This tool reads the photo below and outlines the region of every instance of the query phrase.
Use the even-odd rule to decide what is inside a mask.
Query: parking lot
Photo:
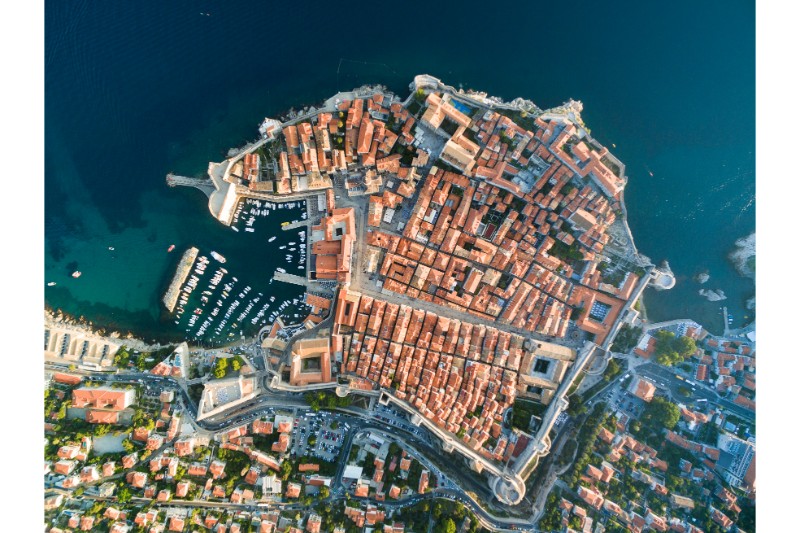
[[[617,410],[626,413],[632,418],[638,418],[641,414],[644,408],[645,404],[642,400],[630,394],[627,390],[614,388],[607,396],[607,404]]]
[[[296,419],[293,437],[292,454],[296,457],[309,456],[332,462],[337,459],[347,431],[345,423],[339,423],[337,428],[333,429],[335,417],[327,413],[310,413]],[[317,437],[312,446],[308,441],[311,436]]]
[[[408,421],[407,415],[400,410],[388,406],[378,405],[375,412],[375,417],[378,421],[398,428],[409,432],[431,445],[431,438],[429,432],[423,427],[419,427],[415,426]]]

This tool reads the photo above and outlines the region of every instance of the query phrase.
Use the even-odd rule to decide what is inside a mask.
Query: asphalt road
[[[751,423],[755,421],[755,413],[729,400],[720,397],[714,389],[704,384],[694,382],[694,387],[685,380],[679,379],[676,373],[665,367],[652,363],[646,363],[637,367],[634,372],[641,376],[647,377],[656,382],[660,389],[668,391],[674,401],[685,403],[702,399],[722,407],[726,410]],[[689,397],[682,395],[679,389],[683,388],[692,391]]]

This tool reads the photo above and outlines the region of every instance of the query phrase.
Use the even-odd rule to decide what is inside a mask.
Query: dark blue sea
[[[723,289],[736,327],[753,319],[744,302],[755,294],[753,280],[741,277],[726,258],[736,240],[755,231],[755,3],[735,0],[695,2],[529,2],[491,7],[484,2],[406,2],[390,4],[196,0],[105,2],[45,1],[45,278],[58,284],[45,290],[45,304],[113,329],[132,330],[149,339],[177,339],[187,332],[164,312],[160,300],[182,251],[195,245],[206,255],[213,249],[227,257],[226,268],[254,290],[283,302],[300,296],[300,288],[267,281],[284,257],[266,237],[280,232],[276,218],[253,234],[235,233],[209,216],[205,196],[197,190],[166,187],[166,173],[201,176],[210,162],[224,159],[228,149],[256,138],[259,121],[366,83],[381,83],[403,95],[416,73],[429,73],[454,86],[481,90],[508,99],[522,95],[546,109],[573,98],[584,102],[583,117],[595,136],[627,164],[629,222],[639,250],[657,263],[667,258],[679,281],[675,289],[661,293],[647,291],[645,301],[650,319],[693,318],[714,331],[722,330],[721,303],[710,303],[696,293],[701,288]],[[708,270],[711,280],[703,287],[691,278]],[[83,272],[79,279],[69,277],[73,269]]]

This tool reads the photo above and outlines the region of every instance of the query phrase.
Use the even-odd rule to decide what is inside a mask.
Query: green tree
[[[603,375],[603,381],[607,382],[614,378],[621,372],[621,368],[619,364],[615,359],[611,358],[608,363],[606,370]]]
[[[280,471],[280,477],[284,482],[288,479],[292,472],[292,466],[290,461],[286,460],[281,464]]]
[[[457,530],[456,525],[452,518],[449,517],[437,523],[433,530],[436,533],[456,533]]]
[[[587,412],[587,408],[584,404],[582,397],[578,395],[572,395],[569,399],[569,405],[567,411],[570,416],[576,416]]]
[[[238,357],[232,360],[231,367],[233,371],[238,371],[242,368],[242,363],[241,361]]]
[[[124,450],[128,453],[132,452],[134,448],[134,446],[130,439],[124,439],[121,444]]]
[[[695,352],[697,348],[694,340],[688,337],[681,337],[677,338],[673,332],[662,330],[655,334],[656,342],[655,352],[657,362],[662,365],[669,366],[680,363]]]
[[[642,424],[651,428],[656,429],[660,427],[670,430],[674,428],[680,418],[680,412],[677,406],[662,398],[653,398],[644,411],[641,417]]]
[[[675,341],[675,348],[678,353],[684,358],[691,356],[697,349],[696,342],[692,339],[690,337],[682,336]]]
[[[131,500],[132,495],[128,487],[122,487],[124,488],[120,489],[117,495],[117,498],[120,503],[126,503]]]
[[[220,379],[224,378],[227,373],[228,362],[226,358],[218,358],[215,363],[213,373],[216,378]]]
[[[319,493],[321,498],[326,498],[330,496],[330,491],[328,487],[324,486],[323,485],[320,489]]]

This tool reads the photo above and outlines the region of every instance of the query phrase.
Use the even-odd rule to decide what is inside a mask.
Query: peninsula
[[[307,322],[309,329],[279,340],[280,323],[264,331],[272,388],[295,391],[331,389],[340,395],[356,394],[407,411],[412,421],[437,435],[446,451],[459,453],[474,471],[485,474],[497,500],[513,506],[525,496],[525,479],[551,445],[547,434],[567,405],[566,394],[592,358],[607,351],[619,328],[638,319],[634,305],[648,283],[667,289],[675,283],[669,270],[659,271],[637,251],[625,219],[625,166],[590,135],[581,118],[582,104],[574,100],[548,111],[520,98],[508,103],[482,93],[458,91],[430,75],[419,75],[411,83],[409,97],[402,99],[381,87],[364,87],[337,95],[283,122],[267,118],[260,125],[261,138],[221,163],[209,163],[208,180],[167,175],[169,185],[192,185],[208,193],[210,213],[228,226],[243,199],[277,202],[306,200],[310,231],[305,285],[318,306]],[[516,399],[531,402],[537,415],[525,433],[509,427],[506,418]],[[333,281],[336,295],[324,297]]]

